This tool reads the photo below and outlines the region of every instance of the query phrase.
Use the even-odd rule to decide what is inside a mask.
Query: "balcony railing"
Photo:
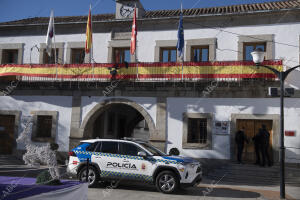
[[[108,82],[112,80],[124,80],[146,82],[184,81],[207,81],[211,80],[230,81],[237,81],[245,79],[252,79],[275,80],[276,76],[272,72],[267,69],[254,66],[253,62],[245,61],[224,61],[220,62],[206,62],[162,63],[151,63],[107,64],[100,64],[98,63],[90,64],[25,64],[21,65],[13,64],[0,65],[0,76],[20,76],[22,81],[91,81]],[[266,61],[262,64],[270,66],[278,70],[282,70],[282,61]]]

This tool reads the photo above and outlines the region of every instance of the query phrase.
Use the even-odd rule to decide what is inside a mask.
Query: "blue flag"
[[[179,57],[181,57],[183,55],[184,47],[184,35],[183,24],[183,20],[182,11],[181,13],[179,23],[178,29],[178,33],[177,38],[178,38],[177,45],[177,49],[179,53]]]

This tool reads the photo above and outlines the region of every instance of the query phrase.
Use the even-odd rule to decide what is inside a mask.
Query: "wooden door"
[[[242,160],[245,162],[253,162],[251,161],[255,160],[255,149],[252,141],[253,135],[254,137],[254,133],[255,121],[253,120],[237,120],[237,130],[242,129],[243,126],[245,129],[245,134],[249,142],[248,145],[245,141],[244,146],[243,155]]]
[[[242,159],[244,162],[253,163],[256,161],[255,149],[254,144],[252,138],[257,134],[259,130],[262,126],[262,124],[266,125],[266,127],[270,134],[270,147],[269,154],[272,160],[272,140],[273,136],[272,127],[272,120],[260,120],[244,119],[240,119],[238,120],[237,121],[237,130],[241,129],[243,126],[245,129],[245,134],[248,140],[248,143],[245,142],[244,147],[243,153],[243,157]]]
[[[15,116],[13,115],[0,115],[0,154],[11,154],[13,149],[14,139],[15,141],[14,134]]]
[[[262,128],[263,123],[265,125],[267,130],[270,134],[269,147],[269,153],[268,151],[271,161],[273,160],[272,157],[272,145],[273,137],[272,124],[273,126],[272,120],[255,120],[255,134],[257,134],[258,133],[260,128]]]

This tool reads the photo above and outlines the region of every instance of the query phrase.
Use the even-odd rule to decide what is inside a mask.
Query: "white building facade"
[[[280,102],[278,97],[269,97],[267,87],[279,87],[279,80],[274,80],[247,78],[183,79],[178,79],[124,81],[92,79],[88,81],[74,78],[67,79],[53,79],[19,76],[15,79],[10,76],[2,76],[1,86],[0,107],[1,131],[16,138],[24,128],[22,124],[27,116],[35,116],[36,127],[32,137],[39,145],[49,141],[59,143],[59,152],[66,153],[82,139],[98,137],[109,138],[132,137],[134,131],[168,153],[171,148],[178,148],[182,155],[199,158],[235,160],[235,148],[234,135],[238,128],[245,127],[247,136],[251,140],[262,124],[266,124],[271,134],[271,146],[270,153],[276,163],[279,159],[280,117]],[[183,17],[185,43],[184,54],[184,61],[191,62],[213,63],[227,61],[244,62],[240,65],[249,65],[249,50],[262,46],[266,52],[266,60],[282,60],[284,70],[299,64],[300,28],[300,2],[295,0],[283,2],[184,10]],[[93,20],[93,63],[116,63],[131,62],[164,63],[180,61],[176,54],[177,30],[180,11],[146,11],[138,3],[138,22],[137,54],[133,56],[128,55],[131,33],[132,13],[122,14],[124,7],[129,6],[136,1],[117,1],[116,15],[94,15]],[[44,52],[48,18],[34,18],[0,24],[0,53],[1,69],[5,68],[7,63],[24,64],[48,64],[50,59]],[[57,16],[55,26],[57,32],[55,36],[58,64],[82,64],[88,62],[90,55],[84,56],[86,17],[61,18]],[[285,130],[286,162],[300,163],[300,114],[299,70],[295,70],[288,78],[286,86],[295,88],[295,94],[285,99]],[[12,141],[0,151],[14,153],[24,149],[23,146]],[[245,148],[244,158],[250,162],[254,161],[254,147],[252,141]],[[47,127],[47,132],[41,133],[42,127]]]

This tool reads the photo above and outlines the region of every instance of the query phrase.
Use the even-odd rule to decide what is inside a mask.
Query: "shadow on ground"
[[[182,195],[186,196],[211,197],[237,198],[241,199],[244,198],[257,198],[261,196],[261,194],[254,192],[238,190],[239,189],[221,188],[216,188],[212,187],[194,187],[182,189],[178,190],[175,195],[181,196]],[[143,184],[138,184],[120,183],[120,185],[116,188],[119,190],[124,190],[128,192],[133,191],[148,192],[152,192],[159,193],[155,187],[156,186]],[[105,189],[105,186],[101,185],[98,187],[101,188]]]

